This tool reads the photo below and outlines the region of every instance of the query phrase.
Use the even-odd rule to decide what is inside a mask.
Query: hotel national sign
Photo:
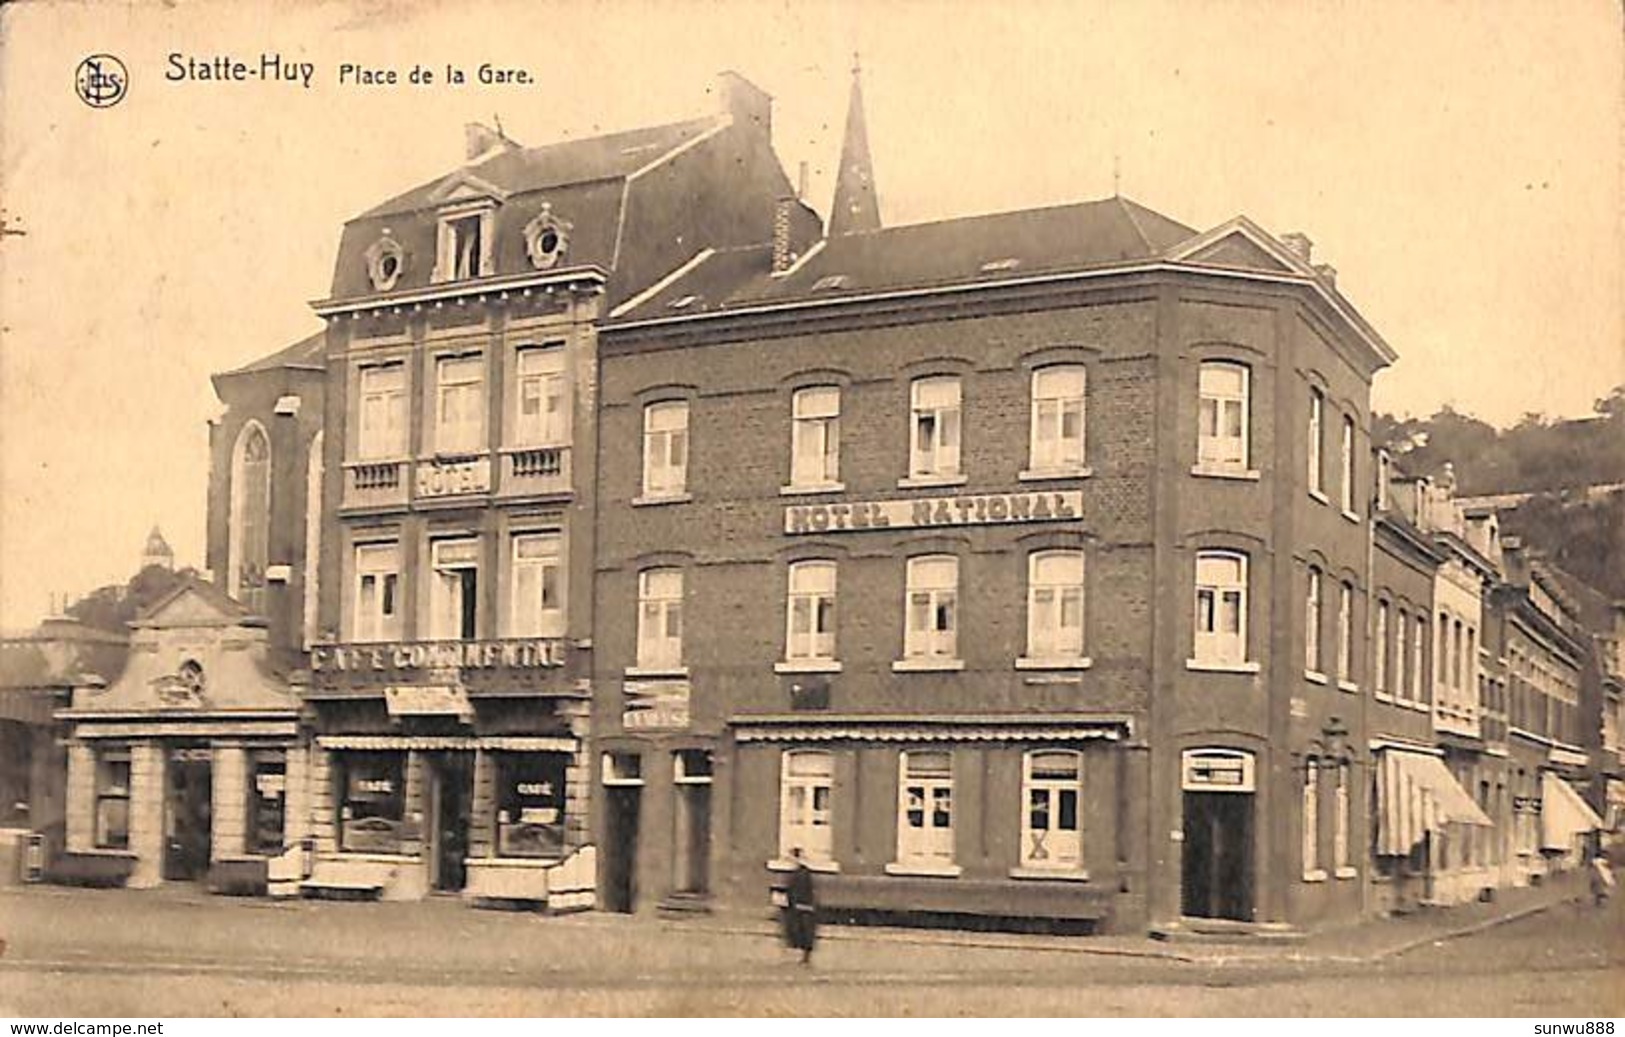
[[[783,517],[786,535],[885,529],[1041,522],[1077,520],[1082,514],[1082,490],[942,496],[787,506]]]

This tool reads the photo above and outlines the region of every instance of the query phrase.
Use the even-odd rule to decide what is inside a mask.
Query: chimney
[[[725,114],[731,115],[737,125],[756,125],[764,133],[771,133],[772,97],[738,73],[731,71],[724,71],[718,74],[718,92],[721,110]]]
[[[1337,271],[1335,267],[1329,264],[1319,263],[1312,266],[1318,276],[1326,282],[1329,287],[1336,287]]]
[[[1298,258],[1306,264],[1311,262],[1313,243],[1303,232],[1289,232],[1278,236],[1281,243]]]
[[[776,203],[773,224],[772,251],[772,272],[776,274],[782,273],[789,268],[794,259],[791,248],[791,233],[792,207],[796,204],[793,198],[779,198]]]
[[[506,138],[498,131],[477,122],[465,123],[465,161],[472,161],[498,145],[506,143]]]

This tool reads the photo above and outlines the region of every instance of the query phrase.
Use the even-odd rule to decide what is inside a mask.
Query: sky
[[[775,96],[774,143],[791,177],[808,162],[810,203],[827,214],[854,51],[861,55],[869,135],[883,220],[892,225],[1123,194],[1200,230],[1245,213],[1271,232],[1305,231],[1347,295],[1401,355],[1373,390],[1378,409],[1425,416],[1444,404],[1506,426],[1527,412],[1580,417],[1625,376],[1622,312],[1622,37],[1618,4],[1575,0],[1213,0],[1089,2],[506,2],[128,0],[24,2],[0,7],[0,528],[0,628],[31,626],[59,595],[74,597],[133,573],[148,529],[160,525],[183,564],[203,565],[208,420],[222,411],[208,379],[321,329],[307,303],[326,296],[342,223],[391,195],[449,172],[463,159],[463,123],[499,120],[507,135],[531,145],[691,117],[715,110],[715,73],[733,68]],[[311,83],[167,81],[171,53],[206,64],[222,56],[258,67],[262,53],[315,65]],[[93,53],[116,54],[129,70],[128,96],[111,108],[90,108],[74,93],[75,68]],[[397,71],[397,86],[340,84],[341,63]],[[411,67],[467,69],[465,86],[410,86]],[[534,83],[480,85],[475,72],[481,63],[528,70]]]

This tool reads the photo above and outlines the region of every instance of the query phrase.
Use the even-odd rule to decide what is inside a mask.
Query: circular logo
[[[120,102],[127,94],[128,78],[127,69],[120,59],[108,54],[95,54],[84,59],[76,69],[75,84],[76,92],[83,102],[92,107],[101,108],[110,107]]]

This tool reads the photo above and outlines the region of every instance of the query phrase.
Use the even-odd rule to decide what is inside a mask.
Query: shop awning
[[[1386,748],[1380,755],[1378,775],[1378,853],[1384,855],[1405,855],[1430,831],[1438,831],[1452,822],[1493,828],[1493,822],[1463,789],[1437,756]]]
[[[391,750],[454,751],[493,750],[531,752],[575,752],[579,746],[576,739],[565,737],[497,736],[485,737],[455,736],[360,735],[319,735],[315,741],[323,749],[384,751]]]
[[[1602,827],[1602,820],[1569,783],[1550,771],[1542,774],[1542,799],[1541,812],[1543,849],[1564,850],[1569,848],[1575,835]]]

